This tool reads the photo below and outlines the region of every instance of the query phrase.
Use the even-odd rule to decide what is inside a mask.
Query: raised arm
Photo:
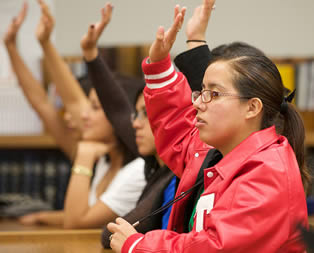
[[[65,106],[67,110],[72,116],[76,123],[77,121],[79,126],[82,126],[81,113],[89,104],[87,96],[84,93],[78,82],[71,72],[68,66],[64,61],[55,48],[51,42],[50,36],[54,27],[55,20],[52,16],[48,7],[43,0],[38,0],[41,10],[41,16],[40,21],[37,28],[36,35],[42,47],[49,70],[52,79],[55,84]]]
[[[156,38],[154,42],[152,44],[149,51],[149,62],[152,63],[164,60],[168,56],[173,45],[176,39],[177,34],[180,30],[182,26],[184,20],[184,16],[187,8],[183,7],[180,11],[180,6],[176,4],[175,11],[174,21],[172,25],[165,33],[164,28],[165,27],[160,26],[157,31]]]
[[[176,72],[170,58],[170,50],[176,38],[177,33],[183,23],[184,8],[176,17],[171,27],[165,33],[163,27],[159,27],[155,40],[150,48],[149,57],[143,61],[142,66],[145,77],[146,85],[144,92],[148,117],[154,134],[157,151],[161,158],[180,179],[189,157],[188,151],[193,149],[197,150],[202,147],[190,147],[191,138],[199,137],[194,125],[195,116],[196,112],[192,105],[191,98],[191,91],[184,75],[180,72]]]
[[[111,4],[107,3],[105,7],[101,11],[101,20],[97,23],[90,25],[87,32],[83,37],[81,41],[81,46],[86,63],[87,63],[89,76],[95,88],[103,109],[114,128],[117,135],[128,148],[132,154],[136,156],[138,155],[137,148],[135,141],[134,130],[130,120],[130,116],[134,107],[129,100],[129,99],[121,85],[126,85],[130,86],[130,94],[132,91],[132,96],[135,98],[136,91],[144,88],[144,81],[135,79],[123,84],[116,79],[106,63],[99,55],[97,47],[97,42],[103,31],[110,21],[113,7]]]
[[[194,9],[194,11],[193,15],[188,21],[185,32],[186,32],[187,42],[188,49],[192,49],[199,46],[206,44],[206,32],[211,15],[216,5],[212,5],[212,1],[210,0],[203,0],[202,4]]]
[[[176,38],[177,33],[182,25],[186,8],[180,9],[179,5],[175,7],[175,16],[173,25],[165,32],[163,27],[159,27],[157,33],[156,38],[151,47],[149,53],[149,57],[143,61],[143,69],[146,81],[145,96],[145,101],[148,115],[155,137],[158,154],[167,153],[167,151],[159,152],[158,148],[165,145],[165,141],[169,147],[169,155],[177,161],[177,155],[173,155],[174,152],[170,151],[174,142],[173,137],[170,136],[175,133],[180,135],[182,131],[178,129],[174,129],[170,121],[177,120],[182,116],[178,115],[174,115],[169,108],[169,103],[174,105],[174,101],[169,97],[165,98],[165,94],[172,88],[165,88],[168,84],[172,87],[174,82],[178,84],[185,80],[183,74],[177,74],[172,68],[169,53],[172,46]],[[116,219],[116,224],[110,222],[107,227],[112,233],[110,245],[115,252],[121,252],[122,245],[129,236],[136,233],[136,230],[127,222],[121,218]],[[162,129],[167,129],[166,133],[160,135]],[[150,92],[147,87],[150,87],[152,91],[156,90],[156,94]],[[170,160],[165,156],[167,160],[164,160],[167,165]],[[181,153],[180,147],[178,147],[177,152]],[[183,96],[181,100],[187,100]],[[161,78],[164,82],[159,82]],[[176,96],[175,100],[179,100]],[[163,118],[159,117],[163,114]],[[149,65],[151,67],[144,67]]]
[[[5,35],[4,40],[9,56],[13,69],[17,77],[19,84],[23,91],[27,99],[33,108],[39,115],[45,126],[64,152],[71,158],[74,152],[76,144],[74,136],[69,133],[69,131],[59,113],[54,106],[49,100],[45,90],[39,81],[35,79],[35,78],[24,62],[18,51],[16,44],[16,39],[19,29],[23,22],[27,12],[27,5],[25,2],[18,16],[13,19]]]
[[[193,15],[189,20],[186,26],[185,30],[187,39],[186,43],[187,43],[188,50],[178,55],[174,60],[175,64],[179,69],[187,78],[192,91],[195,90],[200,90],[202,89],[201,85],[204,74],[210,60],[211,60],[212,56],[207,44],[206,39],[206,32],[207,28],[213,8],[211,4],[210,0],[203,0],[203,4],[195,8]]]
[[[101,9],[101,19],[99,22],[90,25],[88,31],[82,38],[81,42],[81,46],[85,60],[89,62],[97,58],[99,52],[98,51],[97,44],[98,40],[105,28],[109,23],[111,19],[113,7],[111,3],[107,3],[105,7]]]

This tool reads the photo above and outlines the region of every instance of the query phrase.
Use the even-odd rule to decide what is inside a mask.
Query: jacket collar
[[[243,141],[224,157],[220,161],[220,162],[216,164],[215,168],[223,179],[227,175],[233,174],[235,172],[239,169],[239,165],[243,164],[252,154],[259,150],[261,150],[269,146],[277,141],[279,137],[276,132],[275,126],[270,127],[253,133]]]

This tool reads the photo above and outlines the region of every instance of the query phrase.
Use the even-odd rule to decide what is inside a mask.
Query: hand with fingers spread
[[[156,62],[166,58],[170,51],[174,42],[175,42],[177,34],[181,27],[183,23],[186,10],[184,6],[180,11],[180,7],[177,5],[175,8],[175,12],[174,21],[171,27],[165,32],[163,27],[159,27],[157,32],[156,39],[151,46],[149,52],[149,57],[151,62]]]
[[[41,16],[40,21],[37,27],[36,34],[36,36],[40,43],[43,44],[48,41],[49,41],[51,33],[52,33],[54,27],[55,21],[53,17],[50,12],[48,5],[42,0],[38,0],[41,10]]]
[[[102,33],[105,28],[109,23],[111,19],[112,14],[113,6],[111,3],[107,3],[104,9],[103,7],[101,11],[102,16],[100,21],[96,23],[89,26],[88,31],[83,37],[81,40],[81,47],[83,51],[84,56],[87,61],[90,61],[96,58],[98,53],[97,46],[97,42]]]
[[[195,8],[193,15],[189,20],[186,26],[186,32],[187,40],[204,40],[205,42],[205,37],[206,31],[215,2],[215,0],[203,0],[203,4]],[[204,42],[192,42],[188,43],[189,50],[190,49],[199,45],[204,44]]]
[[[116,219],[116,223],[109,223],[107,226],[108,230],[113,233],[111,236],[110,247],[116,252],[121,252],[122,247],[127,238],[137,232],[132,225],[122,218],[120,218],[120,217]]]
[[[23,6],[21,10],[17,16],[13,18],[13,19],[4,37],[4,41],[6,46],[14,45],[15,47],[16,43],[16,36],[19,30],[21,25],[23,24],[25,17],[26,16],[28,7],[27,2],[24,2]]]

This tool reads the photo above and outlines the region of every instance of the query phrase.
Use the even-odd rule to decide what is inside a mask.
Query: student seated
[[[90,26],[88,31],[83,37],[81,41],[81,45],[88,68],[88,72],[97,92],[104,110],[109,107],[124,108],[129,112],[128,121],[124,127],[126,134],[122,137],[129,146],[135,145],[139,153],[145,159],[145,176],[147,184],[143,191],[135,208],[123,217],[133,223],[161,206],[163,202],[174,198],[176,182],[176,178],[172,172],[163,162],[157,154],[153,135],[146,114],[143,94],[141,90],[135,90],[130,84],[131,92],[137,91],[136,98],[132,104],[128,101],[126,92],[122,87],[124,81],[115,80],[105,61],[100,56],[97,47],[97,41],[104,29],[104,25],[106,18],[102,9],[102,17],[99,22]],[[136,227],[143,233],[154,229],[166,228],[171,208],[142,222]],[[105,248],[109,248],[109,237],[110,233],[105,227],[102,237],[102,243]],[[130,138],[131,134],[127,134],[127,132],[134,132],[135,129],[135,134],[134,138]]]
[[[121,218],[116,219],[116,223],[108,223],[108,228],[112,233],[111,246],[115,252],[300,252],[304,252],[297,224],[308,226],[305,192],[308,184],[308,173],[304,165],[304,128],[301,118],[291,103],[294,92],[286,97],[284,87],[278,69],[260,50],[244,43],[232,43],[224,47],[222,54],[211,61],[204,75],[202,91],[196,91],[192,93],[184,75],[175,71],[170,60],[169,53],[184,16],[181,11],[175,15],[175,21],[166,34],[161,26],[158,30],[156,38],[150,49],[149,58],[144,59],[142,66],[146,81],[146,87],[144,91],[147,112],[155,137],[158,154],[180,179],[176,196],[179,197],[194,185],[200,184],[197,201],[191,214],[186,212],[188,200],[183,198],[173,205],[168,230],[155,230],[145,234],[138,233],[128,222]],[[222,154],[209,162],[204,171],[199,172],[199,159],[204,152],[212,152],[214,146]],[[215,0],[204,0],[203,8],[211,10]],[[188,226],[190,232],[184,233],[186,215],[190,217]],[[196,182],[198,173],[204,178]]]
[[[47,6],[43,1],[39,1],[43,13],[37,31],[37,35],[51,68],[52,77],[68,111],[77,124],[81,138],[76,138],[66,133],[70,132],[51,104],[47,102],[43,105],[47,110],[42,110],[40,102],[42,98],[47,99],[45,92],[33,77],[18,54],[15,43],[16,34],[25,17],[27,6],[25,5],[18,18],[13,20],[5,39],[12,63],[25,93],[35,109],[40,112],[41,117],[60,145],[74,161],[71,178],[67,192],[64,211],[34,213],[23,217],[19,220],[24,224],[32,224],[37,223],[61,225],[67,228],[82,228],[101,227],[118,216],[124,215],[133,209],[146,184],[144,173],[144,160],[140,158],[135,159],[137,152],[132,149],[120,139],[122,128],[114,129],[118,124],[111,121],[107,115],[112,115],[116,113],[114,109],[103,111],[98,100],[95,90],[91,90],[88,99],[84,94],[64,62],[51,43],[49,38],[53,27],[54,21]],[[131,87],[135,90],[143,86],[143,82],[138,82]],[[124,126],[124,119],[129,122],[129,118],[121,117],[120,125]],[[37,98],[32,95],[32,90],[38,95],[43,95]],[[110,15],[111,10],[109,5],[106,15]],[[55,131],[53,126],[60,130],[67,129],[67,131]],[[120,110],[120,116],[127,112]],[[95,174],[92,178],[95,164]],[[65,142],[62,138],[70,141]],[[131,174],[133,179],[129,180]]]

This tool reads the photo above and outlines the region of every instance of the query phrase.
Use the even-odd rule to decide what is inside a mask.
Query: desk
[[[38,225],[26,226],[21,224],[14,219],[4,218],[0,218],[0,234],[1,232],[16,231],[30,231],[47,230],[51,230],[62,229],[61,227],[53,226],[42,225]]]
[[[16,222],[11,220],[0,220],[0,252],[11,253],[70,253],[74,252],[77,253],[111,253],[111,250],[104,250],[101,245],[100,238],[102,230],[100,229],[67,230],[55,227],[39,226],[32,226],[30,230],[29,227],[23,227]],[[15,231],[12,230],[18,228],[23,228],[23,230]],[[10,231],[4,231],[5,227],[10,229]]]

